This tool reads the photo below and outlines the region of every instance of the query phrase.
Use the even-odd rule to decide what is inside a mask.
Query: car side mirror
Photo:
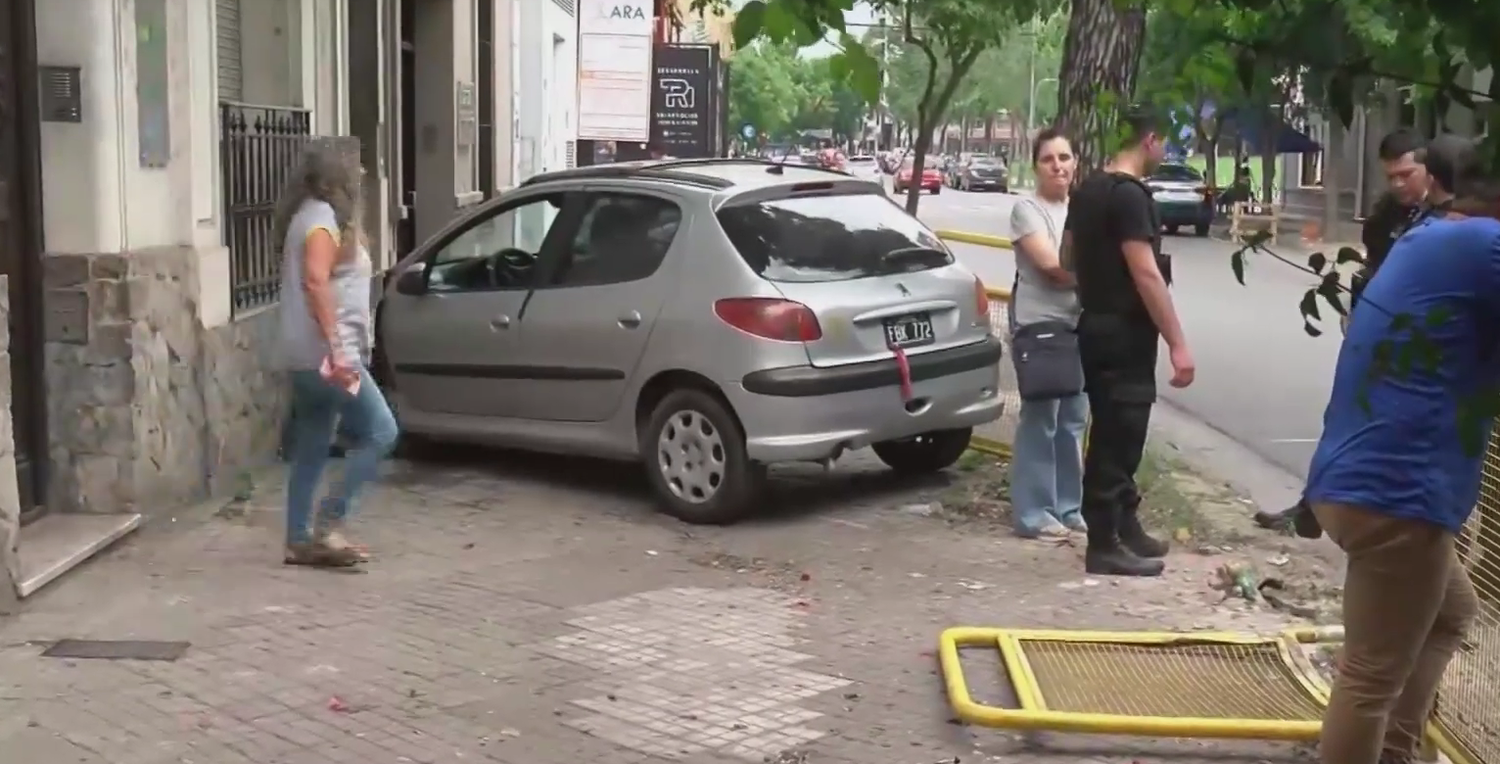
[[[427,293],[427,287],[424,269],[420,266],[409,268],[399,275],[396,282],[396,292],[403,295],[414,296],[419,296]]]

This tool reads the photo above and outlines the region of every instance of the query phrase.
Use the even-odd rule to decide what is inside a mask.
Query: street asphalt
[[[1174,297],[1198,365],[1196,382],[1184,391],[1167,387],[1166,353],[1162,352],[1162,399],[1298,478],[1303,477],[1319,433],[1340,337],[1336,324],[1330,322],[1321,338],[1306,335],[1296,306],[1313,279],[1265,256],[1252,257],[1247,268],[1245,287],[1236,282],[1230,264],[1235,247],[1226,242],[1185,236],[1169,236],[1163,248],[1173,256]],[[922,196],[918,215],[929,227],[1008,236],[1010,211],[1017,196],[995,193],[968,193],[947,188],[939,196]],[[1014,276],[1012,253],[961,243],[952,245],[960,260],[989,284],[1008,287]],[[1281,253],[1295,259],[1306,254],[1290,251]]]

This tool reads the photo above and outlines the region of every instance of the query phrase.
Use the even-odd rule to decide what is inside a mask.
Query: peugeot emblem
[[[897,283],[896,287],[903,296],[909,297],[912,295],[907,288],[903,284]]]

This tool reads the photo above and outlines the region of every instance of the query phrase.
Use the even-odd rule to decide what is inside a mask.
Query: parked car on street
[[[664,511],[691,523],[729,523],[757,509],[769,464],[799,461],[830,463],[846,452],[868,446],[892,469],[914,473],[941,470],[961,458],[974,427],[996,420],[1004,408],[997,391],[1001,343],[991,329],[984,287],[927,227],[889,200],[874,183],[827,170],[750,160],[713,159],[613,164],[540,174],[452,222],[398,263],[377,310],[377,370],[405,436],[641,461]]]
[[[883,172],[876,157],[869,155],[860,154],[848,157],[844,171],[854,177],[873,181],[878,183],[882,181]]]
[[[976,155],[963,162],[956,170],[954,184],[955,188],[966,191],[996,190],[1008,194],[1008,169],[1004,161],[998,158],[982,155]]]
[[[1198,237],[1208,236],[1214,215],[1213,193],[1206,183],[1203,174],[1196,169],[1182,163],[1162,163],[1146,180],[1158,208],[1164,229],[1170,234],[1176,234],[1181,227],[1192,227]]]
[[[915,184],[919,186],[921,190],[929,191],[934,195],[940,194],[943,186],[943,178],[942,171],[936,167],[928,166],[923,169],[921,177]],[[893,193],[903,193],[914,184],[913,178],[914,160],[908,157],[902,164],[895,176],[893,184]]]

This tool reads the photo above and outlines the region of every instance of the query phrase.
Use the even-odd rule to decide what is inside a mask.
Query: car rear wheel
[[[1210,225],[1207,223],[1200,223],[1194,226],[1194,231],[1197,237],[1205,237],[1209,235]]]
[[[897,472],[915,474],[936,472],[951,466],[958,461],[969,447],[973,428],[929,432],[907,439],[881,442],[873,445],[874,452],[881,461]]]
[[[941,185],[933,186],[932,193],[934,195],[939,195],[942,189]]]
[[[667,395],[657,404],[641,434],[640,447],[651,483],[656,490],[665,512],[688,523],[721,525],[732,524],[748,514],[764,487],[765,467],[748,459],[743,431],[724,403],[708,392],[695,389],[680,389]]]

